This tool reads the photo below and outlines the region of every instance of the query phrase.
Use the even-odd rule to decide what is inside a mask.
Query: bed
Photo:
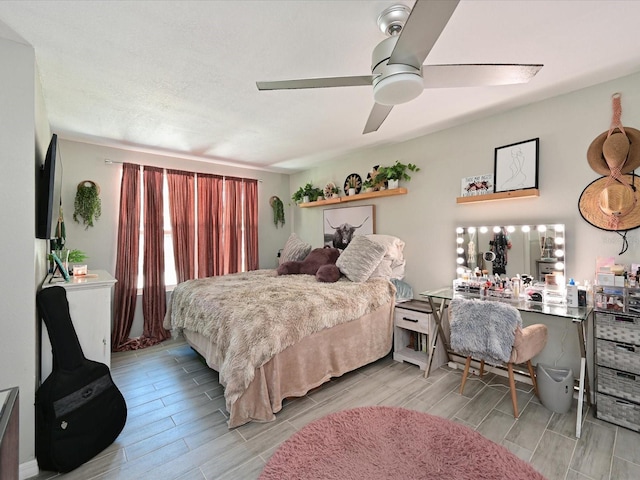
[[[393,317],[396,288],[388,277],[374,275],[364,281],[351,281],[346,275],[334,283],[319,283],[313,275],[278,275],[276,270],[259,270],[248,272],[186,281],[175,287],[165,319],[165,327],[183,334],[188,343],[204,358],[208,366],[219,372],[220,382],[225,388],[226,408],[229,414],[229,429],[252,421],[267,422],[275,420],[275,413],[281,410],[284,398],[301,396],[332,378],[366,365],[388,354],[392,347]]]

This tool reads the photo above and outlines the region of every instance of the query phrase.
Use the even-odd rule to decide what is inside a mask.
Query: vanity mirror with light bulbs
[[[457,227],[456,232],[456,272],[458,277],[476,269],[489,275],[499,275],[510,278],[524,274],[532,276],[534,281],[545,282],[546,275],[553,274],[561,286],[564,282],[565,278],[569,278],[566,271],[565,228],[563,224],[540,224],[538,225],[490,225]]]

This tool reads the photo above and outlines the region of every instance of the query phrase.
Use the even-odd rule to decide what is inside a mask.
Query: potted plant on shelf
[[[398,184],[399,180],[409,181],[411,178],[407,171],[417,172],[421,169],[412,163],[404,164],[398,161],[397,161],[391,166],[384,166],[378,168],[376,179],[383,179],[387,181],[387,188],[391,189],[398,188]]]
[[[321,189],[313,186],[314,185],[310,182],[303,187],[301,187],[292,195],[292,199],[297,203],[307,203],[312,201],[316,201],[323,193]]]
[[[352,176],[347,180],[348,192],[348,196],[352,196],[356,194],[356,189],[358,186],[358,179],[354,177],[356,176]]]
[[[331,190],[332,198],[338,198],[340,193],[341,189],[340,187],[334,184]]]
[[[97,183],[89,180],[84,180],[78,184],[75,198],[73,218],[76,222],[85,224],[85,230],[94,225],[94,221],[100,217],[101,211],[100,189]],[[82,222],[77,218],[82,216]]]
[[[373,179],[368,179],[362,183],[362,190],[366,193],[374,191],[374,183]]]

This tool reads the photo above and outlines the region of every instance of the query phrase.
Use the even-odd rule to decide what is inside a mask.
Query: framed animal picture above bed
[[[323,215],[323,222],[324,244],[335,248],[344,249],[355,235],[363,235],[375,233],[375,205],[367,205],[363,206],[329,209],[324,210]]]

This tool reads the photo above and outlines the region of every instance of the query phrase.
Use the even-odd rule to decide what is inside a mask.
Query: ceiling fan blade
[[[272,90],[295,89],[323,88],[357,86],[371,86],[373,80],[378,75],[366,75],[362,76],[334,77],[274,81],[256,82],[258,90]]]
[[[532,79],[544,65],[537,64],[453,64],[449,65],[422,65],[424,88],[445,88],[503,85],[525,83]]]
[[[377,131],[389,114],[393,107],[392,105],[383,105],[375,103],[371,111],[364,129],[363,134],[371,133]]]
[[[389,59],[388,64],[404,64],[420,68],[458,5],[459,0],[417,0],[405,24]]]

